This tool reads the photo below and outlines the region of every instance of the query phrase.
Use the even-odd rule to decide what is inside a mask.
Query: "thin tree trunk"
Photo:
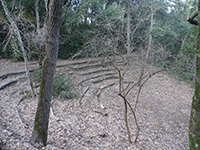
[[[41,32],[40,31],[40,22],[39,9],[39,1],[41,0],[35,0],[35,7],[36,19],[37,33]]]
[[[127,52],[128,58],[127,56],[128,66],[130,63],[130,57],[131,51],[130,36],[130,31],[131,33],[130,24],[131,17],[130,14],[130,0],[127,0]]]
[[[46,44],[46,48],[45,57],[43,61],[42,74],[41,82],[40,87],[40,94],[39,96],[37,109],[35,117],[34,127],[32,135],[32,140],[35,142],[42,143],[43,146],[46,146],[47,142],[47,135],[49,119],[49,115],[51,103],[51,99],[53,86],[53,81],[56,65],[58,49],[59,34],[61,21],[61,10],[63,2],[62,0],[50,0],[48,11],[47,20],[47,25]]]
[[[152,37],[153,23],[154,12],[153,9],[154,4],[154,0],[152,0],[151,3],[151,7],[150,8],[151,12],[150,25],[149,37],[148,46],[145,58],[145,66],[148,60],[150,51],[151,51],[152,41]]]
[[[25,65],[25,68],[29,83],[30,89],[32,93],[33,98],[35,95],[34,89],[33,88],[33,84],[30,76],[29,69],[28,61],[27,56],[23,43],[22,38],[20,34],[19,30],[14,20],[12,19],[10,14],[9,13],[8,9],[5,4],[5,1],[3,0],[1,0],[1,3],[2,5],[6,16],[11,25],[13,31],[15,35],[16,36],[19,43],[20,48],[23,54],[24,61]]]
[[[147,63],[149,58],[149,54],[151,50],[152,44],[152,36],[153,24],[154,10],[153,11],[154,4],[154,0],[151,0],[150,13],[151,11],[150,18],[150,25],[149,34],[149,38],[148,45],[145,57],[143,66],[142,67],[141,74],[139,78],[139,80],[141,80],[144,74],[144,71],[146,67],[146,63]]]
[[[196,69],[195,86],[195,90],[193,98],[191,112],[189,128],[189,135],[190,149],[193,150],[199,150],[200,148],[200,17],[200,0],[198,0],[198,29],[197,44],[197,48],[196,65]]]

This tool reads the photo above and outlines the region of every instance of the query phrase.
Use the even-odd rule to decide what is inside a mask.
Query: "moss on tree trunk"
[[[197,44],[197,48],[196,65],[196,69],[195,86],[195,92],[193,98],[191,112],[190,122],[189,127],[189,135],[190,149],[193,150],[200,150],[200,19],[199,17],[198,19],[198,29]],[[198,16],[200,17],[200,0],[199,1],[198,12],[199,10]]]
[[[35,117],[34,127],[32,135],[32,140],[35,142],[42,143],[43,146],[46,146],[47,142],[48,129],[49,117],[50,108],[51,104],[51,100],[53,85],[53,80],[55,72],[57,58],[58,48],[59,34],[61,19],[61,12],[62,4],[63,4],[62,0],[50,0],[47,18],[47,26],[46,45],[46,49],[45,56],[42,67],[42,75],[40,87],[40,94],[39,96],[37,109]]]

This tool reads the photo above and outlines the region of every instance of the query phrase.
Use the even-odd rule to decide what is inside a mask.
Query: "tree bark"
[[[39,1],[41,0],[35,0],[35,7],[36,19],[37,33],[41,32],[40,31],[40,22],[39,9]]]
[[[61,10],[63,2],[62,0],[50,0],[49,3],[48,13],[47,18],[47,26],[46,45],[46,49],[45,56],[43,61],[42,74],[39,99],[38,100],[38,104],[36,113],[35,117],[34,128],[32,134],[32,139],[33,141],[38,143],[42,143],[43,147],[47,145],[47,135],[49,119],[49,115],[51,103],[51,99],[53,86],[53,81],[56,65],[58,49],[59,34],[61,21]]]
[[[23,55],[25,66],[26,73],[28,78],[29,84],[32,94],[33,98],[35,95],[35,91],[34,93],[33,85],[30,75],[28,61],[26,52],[24,46],[21,35],[20,36],[20,32],[14,20],[12,19],[4,0],[1,0],[1,3],[3,7],[5,14],[8,20],[9,21],[13,31],[15,35],[16,36],[19,43],[20,48],[23,54]]]
[[[195,90],[193,98],[191,112],[189,128],[189,135],[190,149],[193,150],[199,150],[200,148],[200,0],[198,0],[198,29],[197,44],[197,48],[196,53],[197,51],[196,62],[196,69],[195,86]]]
[[[142,67],[141,73],[139,79],[140,80],[141,80],[144,74],[144,71],[146,67],[146,65],[149,59],[149,54],[151,50],[152,44],[152,35],[153,25],[154,11],[154,7],[153,9],[154,5],[154,0],[151,0],[150,13],[150,23],[149,34],[149,38],[148,45],[145,57],[143,66]],[[140,82],[139,83],[140,85]]]
[[[131,30],[130,27],[130,22],[131,18],[130,13],[130,0],[127,0],[127,52],[128,58],[127,56],[128,66],[130,63],[130,58],[131,50],[130,35]]]
[[[152,44],[152,36],[153,24],[154,10],[153,11],[154,4],[154,0],[151,0],[151,2],[150,11],[151,9],[150,13],[151,11],[150,18],[150,22],[149,37],[148,46],[145,58],[145,66],[149,58],[149,54],[151,50]]]

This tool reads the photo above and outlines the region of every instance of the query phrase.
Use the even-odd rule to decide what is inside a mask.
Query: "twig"
[[[90,86],[89,84],[83,92],[82,95],[79,99],[77,103],[78,103],[78,106],[81,106],[81,101],[89,89],[90,87]]]
[[[107,115],[109,114],[98,111],[95,110],[94,112],[99,114],[103,116],[109,116]]]
[[[21,103],[19,102],[23,101],[23,97],[20,99],[19,99],[15,105],[15,110],[17,114],[18,118],[23,126],[26,128],[28,128],[28,125],[23,122],[19,114],[19,112],[17,106]]]
[[[137,81],[139,82],[137,82],[129,88],[129,89],[125,94],[125,98],[131,90],[137,85],[139,84],[137,83],[139,83],[144,79],[149,76],[152,76],[156,74],[166,70],[167,69],[162,69],[160,70],[152,73],[152,74],[144,76],[144,77],[139,80]]]
[[[165,70],[162,70],[164,69],[157,71],[149,75],[147,79],[145,79],[145,81],[140,85],[137,96],[135,105],[134,110],[135,112],[136,110],[139,99],[140,92],[145,83],[152,77],[157,74]]]

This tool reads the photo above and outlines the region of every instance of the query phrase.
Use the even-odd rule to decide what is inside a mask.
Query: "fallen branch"
[[[106,76],[114,75],[116,73],[108,72],[110,73],[106,73],[94,76],[87,78],[79,82],[79,84],[81,84],[89,80],[95,79]]]
[[[99,114],[103,116],[109,116],[107,115],[109,114],[98,111],[95,110],[94,112]]]
[[[28,128],[28,125],[23,122],[19,114],[18,108],[17,108],[21,101],[23,101],[23,96],[22,98],[18,100],[15,106],[15,110],[17,114],[18,118],[23,126],[26,128]]]
[[[21,78],[16,79],[6,82],[2,85],[0,85],[0,90],[1,90],[8,86],[17,82],[18,80],[26,78],[24,77],[19,77]]]
[[[78,103],[78,106],[81,106],[81,101],[89,89],[90,87],[90,86],[89,84],[83,92],[82,95],[79,99],[77,103]]]
[[[0,90],[1,90],[8,86],[17,82],[17,79],[16,79],[9,81],[5,83],[2,85],[0,85]]]
[[[102,69],[91,71],[87,72],[89,71],[81,73],[79,74],[81,75],[88,75],[97,73],[104,72],[113,71],[115,69],[109,68],[107,69]]]
[[[13,75],[17,75],[26,73],[26,71],[22,70],[24,71],[13,72],[1,75],[0,74],[0,78],[4,78],[3,79],[8,77],[9,76]],[[30,69],[29,72],[32,72],[33,70],[34,69]]]

